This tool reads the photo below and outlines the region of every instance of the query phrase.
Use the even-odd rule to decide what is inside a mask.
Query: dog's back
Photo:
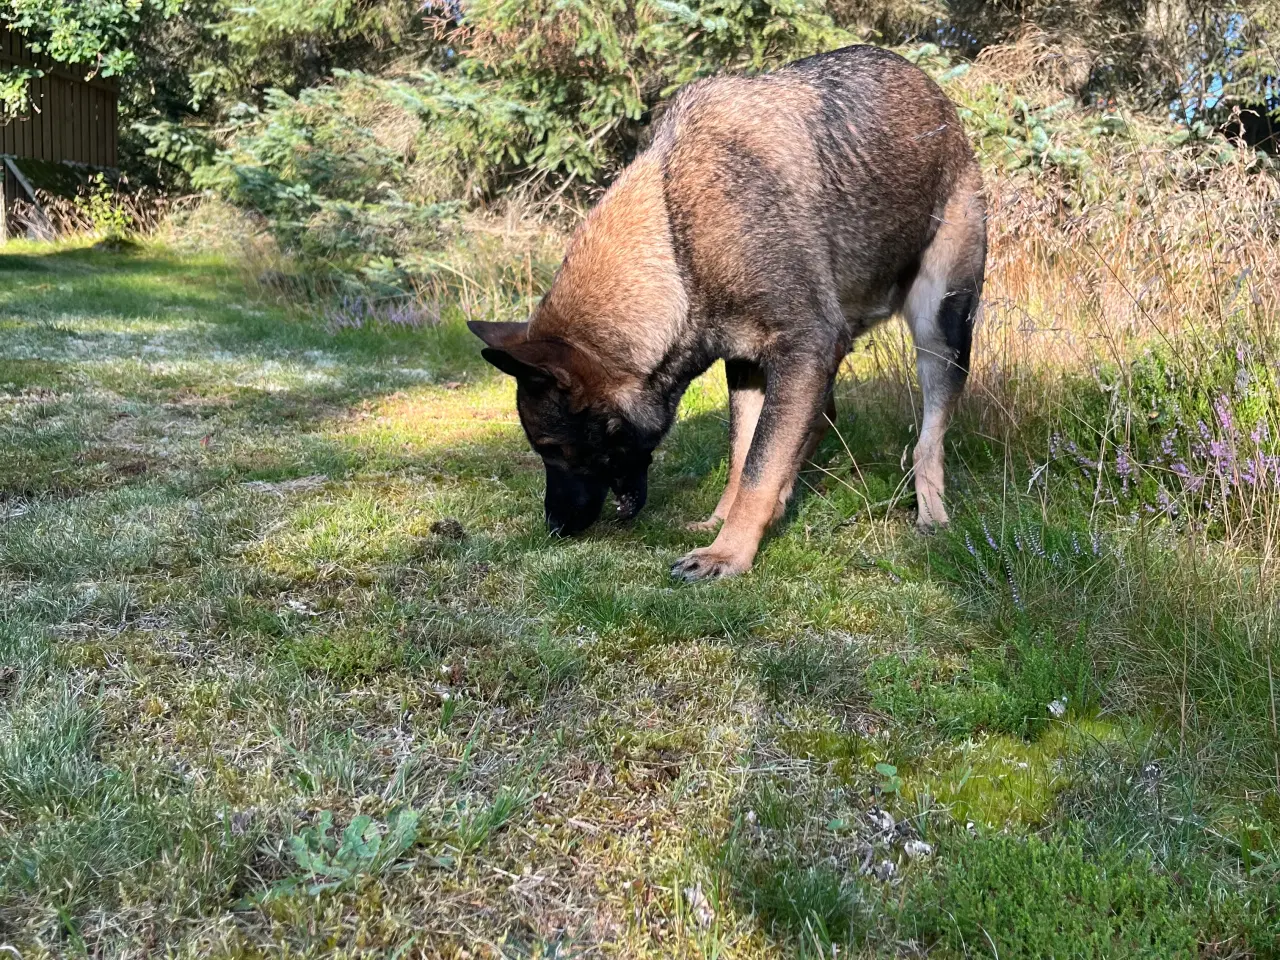
[[[764,324],[789,312],[786,301],[835,293],[851,336],[899,308],[959,186],[982,200],[972,155],[953,105],[929,77],[900,56],[877,47],[855,46],[798,61],[776,72],[754,77],[714,77],[681,90],[663,117],[651,148],[662,161],[665,202],[678,258],[691,283],[694,307],[708,319],[746,317]]]

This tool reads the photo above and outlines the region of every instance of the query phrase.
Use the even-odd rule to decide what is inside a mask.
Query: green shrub
[[[639,136],[637,126],[660,100],[684,83],[723,69],[759,70],[850,41],[853,36],[834,27],[821,0],[651,0],[634,5],[611,0],[480,0],[467,6],[460,37],[466,46],[456,73],[475,89],[486,90],[504,110],[509,102],[526,104],[537,125],[529,124],[519,161],[535,171],[591,179],[624,156]],[[485,145],[490,156],[499,157],[508,146],[496,141]]]
[[[234,202],[265,217],[282,248],[297,255],[304,266],[347,283],[363,282],[395,291],[411,290],[414,277],[405,264],[404,255],[436,246],[458,206],[455,202],[437,202],[413,180],[413,145],[419,132],[415,119],[384,99],[380,86],[364,77],[302,92],[298,98],[273,90],[263,111],[248,111],[240,120],[234,147],[197,172],[197,183],[217,189]]]
[[[264,217],[284,250],[342,285],[370,285],[404,293],[425,283],[438,266],[431,255],[459,206],[523,176],[595,183],[635,148],[650,110],[680,84],[724,68],[752,70],[774,66],[850,38],[834,28],[818,0],[704,0],[690,4],[656,0],[635,7],[607,0],[526,4],[505,0],[483,0],[467,7],[464,27],[455,35],[461,52],[439,67],[384,78],[336,69],[333,83],[292,94],[270,89],[261,108],[240,106],[226,149],[195,173],[195,182]],[[184,156],[195,151],[183,140],[172,147]],[[169,148],[162,130],[156,149]]]

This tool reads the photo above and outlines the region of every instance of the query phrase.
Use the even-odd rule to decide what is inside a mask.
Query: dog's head
[[[521,423],[534,450],[542,457],[546,471],[545,518],[552,533],[567,535],[585,530],[599,517],[607,491],[614,490],[619,520],[629,520],[637,514],[646,501],[648,468],[661,433],[640,428],[610,399],[609,378],[603,366],[587,352],[560,339],[529,339],[528,324],[472,321],[467,326],[487,345],[481,353],[488,362],[517,380],[517,406]]]

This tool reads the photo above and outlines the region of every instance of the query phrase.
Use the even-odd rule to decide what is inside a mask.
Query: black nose
[[[567,536],[586,530],[597,519],[601,511],[607,490],[607,483],[589,474],[577,474],[548,464],[545,503],[545,516],[548,529],[552,534]]]

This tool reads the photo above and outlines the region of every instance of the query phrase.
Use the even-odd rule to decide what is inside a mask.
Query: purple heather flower
[[[1257,480],[1260,473],[1261,461],[1261,457],[1249,458],[1244,461],[1240,471],[1240,476],[1244,483],[1251,487],[1256,485]]]
[[[1128,493],[1131,478],[1134,474],[1134,467],[1127,447],[1122,447],[1117,450],[1116,459],[1116,473],[1121,478],[1122,486],[1122,492]]]
[[[1214,408],[1220,423],[1224,431],[1230,436],[1234,436],[1236,432],[1233,415],[1229,403],[1229,399],[1224,393],[1215,401]]]
[[[967,550],[971,556],[978,560],[978,554],[971,536],[967,531],[964,538]]]
[[[1125,476],[1131,476],[1133,472],[1133,467],[1127,447],[1118,448],[1116,470],[1118,475]]]
[[[1039,532],[1035,530],[1029,530],[1027,536],[1028,542],[1032,553],[1041,559],[1045,559],[1046,556],[1041,536]]]
[[[1000,549],[997,543],[990,532],[985,517],[982,520],[982,528],[986,541],[992,550],[999,553]]]
[[[1015,605],[1019,610],[1024,610],[1022,599],[1011,567],[1006,560],[1004,565],[1007,579],[1010,589],[1012,598]]]

